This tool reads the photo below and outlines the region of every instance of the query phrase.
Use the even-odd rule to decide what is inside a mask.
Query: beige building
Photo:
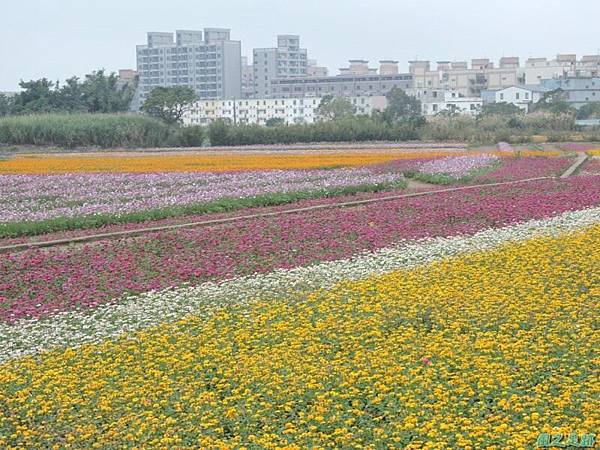
[[[432,69],[430,61],[410,61],[409,71],[413,78],[413,94],[419,97],[428,95],[430,90],[453,91],[464,97],[478,97],[482,90],[495,89],[521,84],[522,81],[519,76],[519,59],[515,57],[501,58],[498,68],[488,59],[472,59],[470,69],[467,62],[461,61],[452,62],[448,61],[439,61],[435,70]]]
[[[308,60],[307,69],[307,76],[310,77],[326,77],[330,74],[328,68],[323,66],[319,66],[316,60],[312,59]]]
[[[549,60],[546,58],[530,58],[525,62],[525,66],[522,70],[523,73],[524,83],[532,85],[540,84],[542,80],[555,78],[576,77],[595,77],[600,76],[600,55],[587,55],[578,60],[576,54],[559,54],[555,59]]]
[[[364,60],[356,59],[349,61],[349,66],[345,68],[339,68],[340,75],[360,75],[377,74],[377,68],[368,68],[369,60]]]

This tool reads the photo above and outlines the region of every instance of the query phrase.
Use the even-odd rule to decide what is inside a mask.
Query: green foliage
[[[539,134],[553,135],[556,140],[560,137],[557,133],[561,133],[562,139],[568,139],[571,131],[577,130],[574,114],[556,114],[547,111],[515,116],[514,120],[501,115],[480,115],[476,118],[465,116],[448,117],[438,116],[429,119],[426,125],[419,129],[420,140],[466,142],[474,144],[486,144],[504,141],[514,143],[525,143],[531,141],[531,136]]]
[[[407,185],[405,180],[389,183],[365,184],[312,191],[302,191],[286,193],[273,193],[245,198],[223,198],[210,203],[176,206],[165,208],[161,208],[118,215],[110,214],[98,214],[91,216],[49,219],[44,221],[11,223],[0,224],[0,238],[30,236],[60,231],[97,228],[109,225],[128,223],[136,223],[182,216],[226,212],[249,208],[281,205],[307,199],[327,198],[345,195],[352,195],[364,192],[377,192],[395,189],[404,189]]]
[[[267,119],[266,124],[267,127],[272,127],[285,125],[285,120],[282,118],[278,117],[275,117]]]
[[[559,88],[552,91],[546,92],[538,102],[533,106],[533,111],[538,112],[548,112],[554,114],[576,114],[576,110],[567,103],[568,99],[568,93]]]
[[[88,112],[93,113],[101,113],[124,112],[128,110],[135,93],[136,85],[126,84],[119,87],[119,79],[117,75],[113,73],[107,76],[103,69],[86,75],[85,81],[81,84],[82,95]]]
[[[205,131],[204,127],[196,125],[197,126],[191,126],[181,127],[177,128],[174,134],[174,139],[173,146],[184,147],[201,147],[204,145],[205,137]]]
[[[319,119],[327,121],[334,120],[332,121],[347,119],[355,115],[356,113],[356,108],[351,101],[343,97],[335,97],[328,95],[323,97],[319,106],[316,111],[316,114]]]
[[[191,104],[196,101],[197,97],[195,93],[192,89],[187,87],[178,86],[176,87],[160,87],[153,89],[141,108],[142,111],[151,116],[162,120],[166,123],[172,125],[181,123],[183,116]]]
[[[522,110],[514,104],[505,102],[500,102],[496,103],[485,104],[480,112],[480,116],[498,115],[501,116],[508,116],[510,117],[523,114]]]
[[[208,133],[210,144],[213,146],[221,146],[232,145],[228,144],[229,140],[229,131],[231,127],[225,121],[221,120],[217,120],[210,124]]]
[[[592,102],[584,105],[579,109],[577,115],[577,119],[583,119],[581,120],[590,119],[600,119],[600,101],[595,101],[597,102]],[[0,113],[1,115],[1,110]]]
[[[395,87],[386,94],[386,96],[388,105],[384,112],[378,115],[378,118],[389,123],[409,123],[415,126],[420,126],[424,124],[424,120],[422,114],[422,108],[421,103],[419,100],[412,96],[407,95],[402,89]]]
[[[2,117],[10,114],[13,108],[14,102],[13,98],[1,93],[0,94],[0,117]]]
[[[25,116],[12,116],[0,118],[0,144],[21,145],[35,145],[54,146],[67,148],[84,147],[157,147],[166,145],[172,131],[162,122],[152,118],[137,115],[117,114],[89,114],[44,114]]]
[[[415,128],[409,124],[393,124],[385,123],[366,117],[353,117],[351,118],[313,123],[270,127],[263,127],[256,125],[229,125],[222,121],[213,122],[209,128],[209,139],[212,146],[260,145],[265,144],[285,144],[331,142],[346,142],[415,140],[419,137]]]
[[[77,113],[83,112],[96,113],[111,113],[124,112],[128,110],[136,88],[135,84],[120,83],[117,75],[113,73],[107,75],[103,69],[87,75],[82,83],[76,76],[66,80],[62,87],[59,82],[52,82],[45,78],[20,83],[21,92],[15,96],[7,114],[16,115],[47,113]]]

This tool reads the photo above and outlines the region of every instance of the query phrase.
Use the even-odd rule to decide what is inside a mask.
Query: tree
[[[82,86],[77,77],[71,77],[65,81],[65,84],[59,89],[59,84],[57,81],[56,88],[58,90],[55,96],[55,109],[66,112],[88,112],[84,100],[84,94]]]
[[[14,99],[4,94],[0,93],[0,117],[9,115],[12,113],[14,105]]]
[[[211,146],[220,146],[229,145],[229,133],[230,127],[225,121],[221,120],[216,120],[210,124],[208,132],[209,140]]]
[[[124,112],[128,110],[136,90],[136,83],[132,84],[128,83],[120,83],[119,78],[115,73],[106,75],[104,70],[99,70],[87,75],[81,87],[83,100],[88,111],[92,113],[105,113]]]
[[[22,91],[14,97],[14,112],[24,114],[50,112],[56,109],[56,100],[55,83],[44,78],[38,80],[22,81],[19,84]]]
[[[493,115],[504,116],[513,116],[518,115],[524,112],[517,106],[512,103],[502,102],[498,102],[484,105],[480,113],[481,116],[489,116]]]
[[[459,107],[453,104],[449,104],[446,109],[441,110],[435,115],[441,117],[446,117],[450,118],[460,116],[460,112]]]
[[[21,81],[20,86],[22,91],[14,97],[14,106],[10,112],[14,114],[21,114],[63,112],[113,113],[127,111],[135,93],[137,83],[122,83],[117,75],[113,73],[106,75],[105,70],[99,70],[87,75],[82,83],[77,77],[71,77],[61,86],[59,81],[53,82],[45,78],[37,80]]]
[[[153,89],[141,108],[143,112],[160,119],[169,124],[176,124],[181,122],[184,114],[192,103],[196,101],[197,97],[193,90],[187,87],[159,87]]]
[[[323,97],[319,106],[316,111],[316,115],[322,120],[328,121],[331,120],[340,120],[355,116],[356,108],[349,99],[341,97],[335,97],[328,95]]]
[[[381,119],[389,123],[407,122],[419,125],[423,123],[422,110],[421,102],[417,98],[407,95],[401,88],[393,87],[386,95],[388,106],[381,115]]]
[[[274,117],[266,120],[266,123],[265,123],[267,127],[273,127],[280,126],[285,124],[285,119],[278,117]]]
[[[596,101],[594,102],[588,103],[579,108],[577,115],[577,119],[585,120],[586,119],[600,119],[600,101]]]
[[[536,111],[546,111],[555,114],[570,113],[575,114],[576,110],[568,104],[568,93],[560,88],[544,93],[541,99],[534,105],[533,110]]]

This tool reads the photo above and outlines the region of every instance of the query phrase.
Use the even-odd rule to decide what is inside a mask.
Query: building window
[[[516,100],[520,100],[520,93],[517,92],[515,95]]]
[[[504,94],[502,93],[500,93],[500,100],[504,100]]]

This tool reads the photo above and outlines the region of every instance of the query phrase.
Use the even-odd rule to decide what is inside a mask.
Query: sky
[[[553,57],[558,53],[597,54],[600,50],[600,34],[599,30],[600,0],[427,0],[203,0],[32,0],[22,1],[3,0],[0,10],[0,91],[17,91],[19,81],[46,77],[53,80],[63,80],[74,75],[80,76],[100,68],[113,71],[123,68],[135,68],[135,45],[145,43],[147,31],[173,31],[177,29],[202,29],[206,27],[223,27],[232,29],[232,38],[242,42],[242,55],[251,56],[253,47],[275,47],[277,34],[300,34],[302,47],[308,48],[309,57],[328,67],[331,74],[338,74],[337,68],[347,66],[347,59],[368,59],[375,68],[379,59],[398,59],[402,71],[408,70],[408,60],[468,60],[475,57],[488,57],[496,60],[503,56],[520,56],[523,60],[531,56]]]

